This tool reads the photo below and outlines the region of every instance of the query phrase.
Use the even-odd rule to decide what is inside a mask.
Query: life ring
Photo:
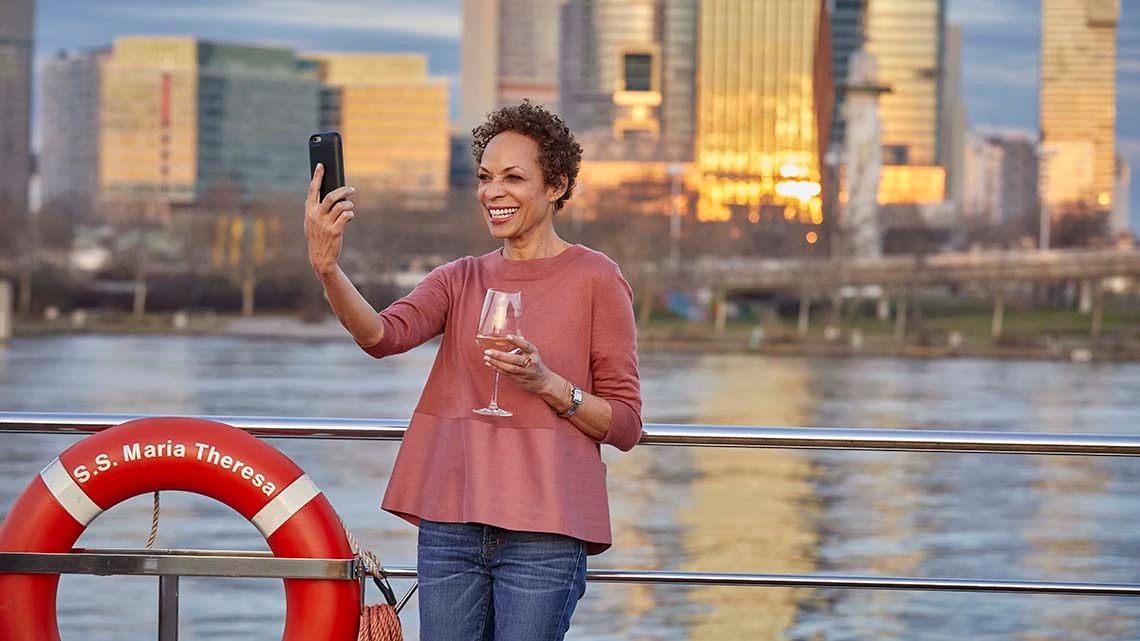
[[[68,553],[87,526],[100,513],[129,498],[158,490],[181,490],[211,497],[234,509],[258,528],[276,557],[349,559],[353,557],[344,529],[330,503],[300,467],[276,449],[241,430],[217,422],[188,418],[145,418],[124,423],[81,440],[52,461],[16,500],[0,527],[0,552]],[[347,580],[285,579],[286,614],[283,641],[354,641],[357,637],[361,604],[360,583]],[[0,574],[0,639],[7,641],[59,641],[56,606],[59,574]]]

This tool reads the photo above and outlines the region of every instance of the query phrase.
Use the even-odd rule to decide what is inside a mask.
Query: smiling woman
[[[607,443],[627,451],[641,439],[641,402],[631,290],[614,262],[599,252],[561,240],[554,227],[555,214],[573,194],[582,150],[560,117],[528,102],[500,109],[473,131],[480,214],[502,248],[479,257],[464,257],[434,270],[409,294],[378,314],[360,294],[337,264],[345,228],[354,216],[347,186],[318,199],[322,171],[315,171],[306,206],[305,224],[310,259],[336,315],[363,349],[378,358],[399,354],[442,334],[442,343],[390,477],[381,507],[419,527],[420,630],[424,639],[523,639],[541,641],[562,639],[585,588],[586,557],[612,546],[605,469],[599,447]],[[514,299],[519,328],[499,350],[476,344],[487,290],[506,292]],[[472,413],[491,396],[488,367],[506,380],[496,393],[512,415]]]

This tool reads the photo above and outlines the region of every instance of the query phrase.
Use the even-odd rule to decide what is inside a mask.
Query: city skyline
[[[303,51],[388,51],[420,52],[428,56],[430,73],[451,83],[451,116],[458,118],[458,81],[462,0],[430,0],[411,6],[350,0],[333,16],[322,10],[316,3],[298,1],[269,5],[259,0],[240,5],[216,0],[166,3],[161,9],[139,0],[112,0],[101,5],[98,19],[80,18],[79,0],[39,0],[36,15],[35,67],[38,80],[43,63],[58,50],[107,46],[116,34],[186,34],[224,41],[275,44]],[[1038,95],[1041,28],[1040,0],[1003,0],[1001,8],[984,0],[947,0],[948,22],[963,25],[963,90],[970,126],[1038,130]],[[1140,114],[1125,108],[1140,99],[1140,12],[1124,7],[1118,34],[1117,150],[1133,166],[1140,166]],[[1140,183],[1132,188],[1132,202],[1140,202]],[[1132,211],[1133,228],[1140,227],[1140,212]]]

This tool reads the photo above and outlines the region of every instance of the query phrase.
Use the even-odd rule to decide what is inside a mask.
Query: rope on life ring
[[[89,523],[100,514],[128,498],[160,490],[188,491],[219,500],[249,520],[262,533],[275,557],[353,559],[344,529],[330,502],[294,462],[274,448],[243,431],[221,423],[193,418],[149,418],[131,421],[83,439],[59,455],[26,487],[0,526],[0,552],[68,553]],[[359,582],[327,579],[285,579],[286,614],[283,641],[355,641],[360,623],[361,589]],[[0,574],[0,639],[7,641],[59,641],[56,605],[59,574]]]

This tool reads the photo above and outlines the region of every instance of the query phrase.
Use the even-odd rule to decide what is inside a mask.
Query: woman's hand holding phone
[[[354,217],[354,204],[346,198],[356,190],[348,186],[338,188],[330,192],[321,200],[320,195],[320,188],[325,169],[323,164],[317,164],[308,191],[305,208],[305,221],[304,225],[310,263],[319,276],[325,276],[335,271],[342,247],[345,227]]]

